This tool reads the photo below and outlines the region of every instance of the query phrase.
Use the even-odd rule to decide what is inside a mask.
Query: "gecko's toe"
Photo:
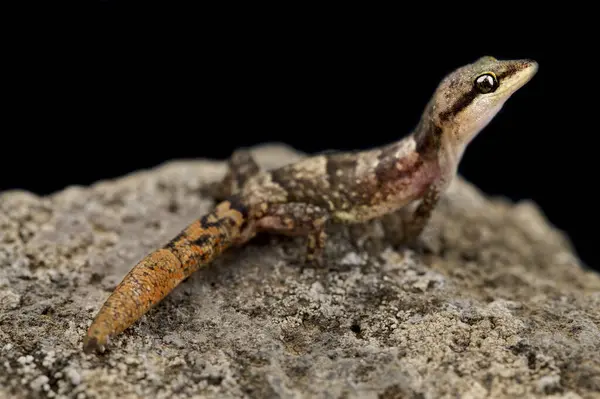
[[[318,268],[322,268],[324,265],[324,260],[322,255],[320,253],[319,255],[315,254],[307,254],[305,258],[305,265]]]

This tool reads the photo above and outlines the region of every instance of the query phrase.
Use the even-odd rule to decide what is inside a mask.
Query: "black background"
[[[44,195],[73,184],[85,185],[179,158],[226,158],[235,148],[271,141],[283,142],[307,152],[369,148],[401,138],[414,127],[426,103],[441,78],[451,70],[486,54],[501,58],[533,58],[541,65],[536,77],[508,101],[501,112],[467,149],[459,172],[488,194],[506,196],[514,200],[530,199],[538,203],[552,223],[569,234],[580,256],[589,266],[598,268],[597,242],[598,201],[595,192],[598,179],[597,153],[598,79],[594,61],[593,25],[564,10],[553,16],[503,9],[474,8],[474,14],[460,20],[440,9],[419,11],[356,8],[322,9],[242,9],[238,6],[217,13],[194,5],[182,9],[134,6],[124,10],[109,2],[101,2],[88,18],[63,16],[42,28],[15,30],[5,50],[5,99],[1,149],[0,189],[25,189]]]

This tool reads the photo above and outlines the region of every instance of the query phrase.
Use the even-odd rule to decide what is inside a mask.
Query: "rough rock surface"
[[[206,183],[219,179],[226,169],[223,162],[200,160],[175,162],[89,187],[70,187],[46,198],[19,191],[0,193],[0,397],[134,398],[200,397],[365,398],[504,398],[527,397],[600,398],[600,276],[583,268],[563,235],[551,226],[533,203],[488,199],[463,180],[458,178],[436,213],[425,235],[430,251],[420,255],[408,249],[390,246],[374,224],[370,241],[382,249],[375,252],[349,239],[346,228],[333,228],[327,250],[327,265],[322,269],[303,267],[297,261],[304,248],[301,238],[259,237],[247,247],[231,251],[207,269],[197,272],[140,321],[113,341],[105,355],[83,355],[81,339],[103,301],[134,263],[208,209],[213,203],[199,193]],[[285,146],[269,145],[255,148],[259,161],[268,168],[302,156]]]

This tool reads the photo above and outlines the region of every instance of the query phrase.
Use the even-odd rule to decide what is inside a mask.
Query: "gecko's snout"
[[[539,68],[538,62],[532,59],[519,59],[515,60],[508,60],[501,63],[497,75],[501,83],[501,88],[498,92],[505,100],[513,93],[522,87],[532,79],[537,72]]]
[[[524,73],[525,82],[529,81],[537,72],[539,68],[539,64],[535,60],[529,59],[523,59],[525,60],[521,60],[521,69]]]
[[[530,59],[526,59],[525,61],[524,59],[524,64],[525,68],[531,71],[532,76],[537,72],[539,68],[539,63],[534,60]]]

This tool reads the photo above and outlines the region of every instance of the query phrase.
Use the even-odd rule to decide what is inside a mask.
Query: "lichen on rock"
[[[43,198],[24,191],[0,192],[0,397],[63,397],[67,398],[122,397],[358,397],[429,397],[500,398],[531,397],[600,398],[600,276],[582,267],[565,236],[552,226],[534,203],[487,197],[461,178],[457,178],[433,216],[423,238],[428,250],[422,253],[395,245],[375,222],[357,246],[343,226],[332,227],[323,269],[301,265],[304,246],[300,238],[261,235],[244,247],[231,250],[207,269],[197,272],[131,328],[113,339],[105,355],[85,355],[81,349],[83,335],[102,303],[135,262],[179,232],[186,224],[208,211],[214,202],[202,195],[202,187],[224,176],[225,163],[213,160],[171,162],[149,170],[85,187],[71,187]],[[298,159],[304,155],[275,143],[254,148],[260,164],[268,169]]]

